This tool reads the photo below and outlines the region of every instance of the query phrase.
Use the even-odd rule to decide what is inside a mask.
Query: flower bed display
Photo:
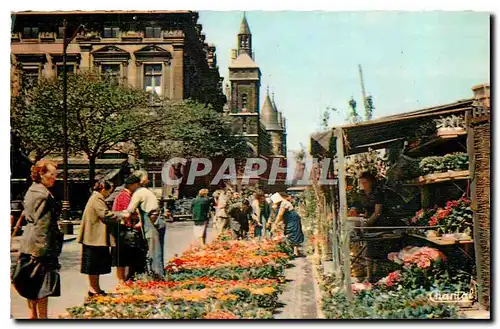
[[[323,299],[323,310],[326,317],[330,319],[418,319],[441,318],[458,318],[456,305],[437,301],[432,299],[433,294],[437,292],[441,293],[467,291],[470,283],[470,276],[458,270],[452,269],[446,266],[446,259],[442,253],[436,249],[428,247],[417,247],[409,246],[400,251],[388,255],[389,259],[400,265],[400,269],[392,272],[374,284],[366,282],[361,283],[354,278],[352,285],[353,299],[350,303],[339,287],[325,289]]]
[[[277,306],[278,296],[281,291],[280,284],[284,281],[282,276],[285,265],[289,261],[291,253],[282,236],[273,239],[241,241],[228,240],[227,234],[223,234],[219,239],[211,243],[204,249],[192,248],[179,257],[172,259],[166,266],[167,273],[165,281],[153,281],[144,277],[134,281],[130,281],[120,285],[115,293],[104,296],[95,297],[82,306],[70,308],[64,318],[149,319],[233,319],[272,318],[274,310]]]
[[[470,206],[470,200],[466,198],[462,198],[454,201],[448,201],[444,208],[435,207],[431,209],[419,210],[410,221],[410,225],[421,226],[436,226],[436,230],[440,233],[446,234],[449,233],[470,233],[472,225],[473,212]]]

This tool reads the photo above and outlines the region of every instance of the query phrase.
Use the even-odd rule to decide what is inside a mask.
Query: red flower
[[[430,226],[436,226],[438,223],[437,217],[436,216],[432,216],[428,224]]]
[[[449,209],[445,209],[439,208],[437,212],[437,218],[440,220],[444,219],[450,214],[451,210]]]

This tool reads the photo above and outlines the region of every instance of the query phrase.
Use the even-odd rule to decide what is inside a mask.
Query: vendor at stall
[[[363,172],[359,178],[359,182],[362,187],[364,192],[362,196],[361,204],[363,213],[358,214],[362,217],[366,217],[365,226],[383,226],[382,223],[384,222],[383,209],[383,203],[384,197],[382,191],[378,188],[377,184],[377,180],[375,176],[369,172]]]
[[[350,211],[350,216],[357,216],[366,218],[360,225],[367,227],[371,227],[384,226],[385,219],[383,213],[383,205],[384,197],[382,192],[377,185],[377,180],[375,176],[369,172],[363,172],[359,177],[359,183],[363,190],[360,202],[360,209],[352,208]],[[374,279],[372,275],[375,273],[376,269],[373,258],[377,256],[379,249],[381,249],[380,241],[367,241],[367,247],[364,256],[367,261],[366,264],[366,279],[370,281]],[[367,232],[369,233],[374,233],[378,230],[374,229]]]

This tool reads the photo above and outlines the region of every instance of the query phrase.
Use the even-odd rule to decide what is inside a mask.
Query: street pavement
[[[63,251],[59,259],[61,266],[61,297],[49,298],[49,318],[56,318],[66,312],[66,309],[75,306],[82,305],[88,292],[88,283],[87,276],[80,273],[81,251],[81,245],[73,240],[64,243]],[[168,260],[176,255],[180,255],[189,248],[194,239],[193,236],[192,222],[175,222],[167,224],[167,231],[165,253],[165,259]],[[29,314],[26,300],[18,294],[16,290],[11,286],[11,317],[17,319],[27,319]],[[102,289],[106,291],[111,292],[115,290],[117,283],[114,267],[112,273],[101,276],[100,283]],[[212,223],[210,223],[207,238],[209,243],[215,236],[215,230],[212,230]],[[17,252],[11,252],[11,261],[13,265],[16,261],[18,256]],[[79,227],[75,225],[75,231]]]
[[[285,305],[277,310],[276,319],[316,319],[320,316],[317,308],[318,304],[317,301],[318,297],[316,292],[312,264],[310,258],[306,257],[300,257],[291,262],[292,267],[285,270],[285,276],[288,282],[284,285],[283,292],[279,298],[279,302]]]

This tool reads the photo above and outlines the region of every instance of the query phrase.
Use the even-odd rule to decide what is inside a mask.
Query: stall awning
[[[441,116],[457,113],[463,113],[472,108],[474,99],[468,99],[453,103],[395,115],[388,116],[373,120],[331,128],[329,132],[316,133],[311,136],[311,154],[314,156],[322,155],[329,151],[333,154],[336,154],[335,145],[334,129],[341,128],[344,134],[345,155],[349,155],[366,152],[370,149],[381,149],[385,148],[392,143],[407,139],[413,136],[418,128],[425,122],[429,122]]]

